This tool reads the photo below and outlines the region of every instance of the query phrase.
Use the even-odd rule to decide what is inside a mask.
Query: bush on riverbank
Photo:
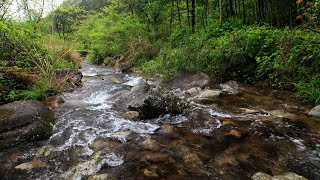
[[[90,16],[83,24],[77,34],[78,41],[81,42],[79,49],[86,49],[89,53],[87,57],[91,63],[101,64],[106,56],[112,57],[118,55],[125,54],[126,49],[129,43],[139,38],[144,38],[146,34],[145,29],[145,25],[140,23],[137,19],[125,16],[122,16],[112,11],[110,12],[103,11],[103,12]]]
[[[103,15],[100,13],[89,18],[80,29],[78,33],[79,40],[82,42],[82,48],[91,51],[89,57],[91,61],[101,63],[104,57],[119,55],[128,56],[128,44],[134,44],[135,40],[140,38],[149,43],[149,47],[154,46],[153,50],[145,48],[139,49],[139,54],[143,55],[135,58],[132,64],[141,66],[145,75],[157,75],[162,74],[166,80],[170,80],[173,75],[178,72],[191,72],[202,71],[208,74],[214,82],[222,82],[230,80],[235,80],[247,83],[254,84],[260,82],[268,82],[272,87],[296,91],[299,98],[319,103],[317,99],[319,86],[313,84],[315,90],[307,93],[304,91],[309,91],[311,84],[310,80],[314,79],[318,76],[320,67],[320,56],[319,52],[320,46],[320,34],[306,29],[297,30],[286,28],[281,29],[266,25],[244,25],[240,20],[232,19],[221,24],[212,20],[211,25],[194,33],[189,28],[175,28],[171,33],[165,32],[170,36],[162,36],[156,37],[152,28],[146,24],[141,22],[137,17],[132,17],[126,14],[119,15],[119,13],[106,9]],[[166,25],[159,25],[159,28]]]
[[[54,45],[47,35],[45,38],[41,33],[37,32],[36,26],[32,22],[18,23],[13,21],[1,20],[0,23],[0,37],[1,41],[0,46],[0,58],[1,62],[0,77],[0,102],[8,102],[21,99],[42,99],[47,96],[53,94],[61,92],[60,84],[54,80],[52,74],[56,69],[70,67],[74,67],[74,64],[69,57],[68,52],[65,48],[60,48],[65,45],[60,42]]]
[[[173,33],[158,57],[151,61],[147,62],[142,65],[144,71],[148,74],[162,73],[167,77],[171,77],[175,72],[180,71],[193,72],[202,71],[210,75],[211,79],[217,82],[221,82],[229,80],[235,80],[252,84],[263,81],[267,81],[272,87],[298,91],[296,95],[300,98],[318,103],[320,95],[319,91],[320,87],[314,79],[318,79],[320,66],[320,55],[319,51],[320,47],[320,35],[311,31],[303,30],[278,29],[267,26],[243,26],[243,27],[227,31],[218,36],[211,36],[211,34],[206,32],[201,32],[194,34],[189,34],[185,32],[177,32]],[[178,33],[180,33],[178,38],[174,37]]]

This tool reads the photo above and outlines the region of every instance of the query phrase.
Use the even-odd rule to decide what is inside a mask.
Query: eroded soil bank
[[[134,112],[128,113],[124,105],[118,104],[120,96],[124,96],[146,83],[144,79],[131,75],[125,75],[103,67],[89,65],[85,65],[82,71],[84,87],[72,92],[63,95],[65,103],[55,110],[58,119],[54,127],[54,132],[48,141],[18,146],[12,149],[3,150],[0,154],[1,158],[0,177],[7,179],[156,179],[250,179],[255,173],[260,172],[277,175],[292,171],[309,179],[320,179],[320,122],[306,114],[313,106],[296,101],[290,93],[263,88],[242,85],[240,95],[222,95],[215,97],[203,104],[197,102],[182,89],[176,89],[170,90],[178,96],[191,104],[189,111],[183,114],[170,115],[166,114],[156,118],[141,120],[135,117]],[[148,80],[149,85],[156,87],[159,82]]]

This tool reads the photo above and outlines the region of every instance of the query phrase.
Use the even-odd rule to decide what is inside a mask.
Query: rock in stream
[[[18,144],[28,142],[32,142],[38,140],[42,140],[48,138],[52,135],[52,128],[54,124],[55,120],[54,114],[41,102],[37,101],[17,101],[15,102],[0,106],[0,149],[14,146]]]

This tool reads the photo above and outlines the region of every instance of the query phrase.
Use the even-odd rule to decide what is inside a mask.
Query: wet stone
[[[54,157],[58,155],[59,154],[52,151],[53,146],[49,145],[47,145],[42,147],[36,152],[35,157],[39,158],[43,158],[49,160],[53,159]]]
[[[196,101],[203,103],[205,103],[213,101],[214,99],[215,98],[219,96],[220,96],[221,92],[222,91],[216,90],[211,90],[207,89],[201,92],[200,93],[196,98]]]
[[[296,117],[297,116],[291,113],[286,112],[282,110],[275,110],[271,111],[268,113],[274,116],[287,118],[291,119],[295,119]]]
[[[224,94],[228,94],[235,95],[240,93],[241,91],[239,85],[236,81],[230,81],[226,83],[224,83],[219,85],[221,89]]]
[[[47,168],[50,166],[47,163],[37,159],[35,159],[30,162],[23,163],[15,167],[15,169],[24,170],[31,170],[35,168]]]
[[[245,108],[239,108],[240,111],[247,114],[254,114],[259,113],[259,111],[251,109]]]
[[[148,169],[144,169],[143,172],[144,176],[151,178],[159,178],[159,176],[156,172],[157,167],[156,166],[152,166],[152,167]]]
[[[96,151],[97,151],[107,148],[112,151],[113,150],[115,150],[120,144],[121,143],[113,140],[105,139],[98,139],[96,140],[95,140],[93,144],[89,145],[90,148]]]
[[[283,174],[284,175],[272,176],[265,173],[259,172],[255,174],[254,174],[251,179],[252,180],[308,180],[302,176],[296,174],[291,172]]]
[[[191,88],[187,90],[186,89],[186,94],[190,95],[192,97],[197,95],[201,92],[201,88],[199,87],[193,87],[195,88]]]
[[[166,162],[168,160],[169,156],[169,155],[161,153],[148,153],[144,158],[144,160],[151,162],[159,163],[162,162]]]
[[[319,105],[315,107],[311,110],[310,110],[308,114],[315,117],[319,117],[320,119],[320,105]]]
[[[176,129],[173,125],[167,124],[163,124],[165,125],[162,125],[160,130],[159,131],[160,134],[167,135],[169,136],[174,134],[176,130]]]
[[[135,111],[129,111],[125,113],[125,117],[129,119],[136,120],[138,120],[140,115],[139,116],[139,112]]]
[[[251,179],[252,180],[272,180],[273,177],[272,176],[265,173],[259,172],[255,174],[254,174]]]
[[[159,150],[160,147],[159,146],[156,140],[149,138],[148,138],[142,142],[142,145],[144,149],[156,151]]]
[[[233,129],[228,132],[224,134],[226,135],[224,136],[236,138],[238,139],[242,137],[242,134],[238,131]]]
[[[225,126],[233,126],[238,124],[232,120],[228,119],[224,119],[226,120],[223,120],[222,125]]]
[[[123,83],[122,79],[115,77],[113,79],[112,77],[112,82],[118,84],[119,84]]]
[[[108,180],[112,178],[109,178],[109,175],[105,173],[106,174],[100,174],[92,176],[89,177],[88,180]]]
[[[189,172],[200,174],[203,172],[204,166],[200,158],[194,153],[186,153],[183,157],[185,167],[186,167]]]

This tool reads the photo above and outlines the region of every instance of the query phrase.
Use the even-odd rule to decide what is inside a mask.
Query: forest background
[[[79,53],[85,54],[88,61],[92,63],[100,64],[108,57],[121,56],[123,61],[127,62],[130,66],[141,67],[144,76],[160,76],[167,81],[179,72],[194,72],[201,71],[207,73],[213,82],[223,82],[229,80],[234,80],[250,84],[271,86],[276,89],[284,89],[296,92],[296,98],[320,105],[320,0],[163,0],[68,0],[64,2],[49,13],[44,8],[48,8],[44,0],[0,0],[0,102],[4,103],[22,99],[43,99],[51,95],[61,93],[65,82],[57,80],[53,74],[57,69],[79,67],[80,58]],[[12,11],[13,6],[18,9],[21,16],[17,19]]]

